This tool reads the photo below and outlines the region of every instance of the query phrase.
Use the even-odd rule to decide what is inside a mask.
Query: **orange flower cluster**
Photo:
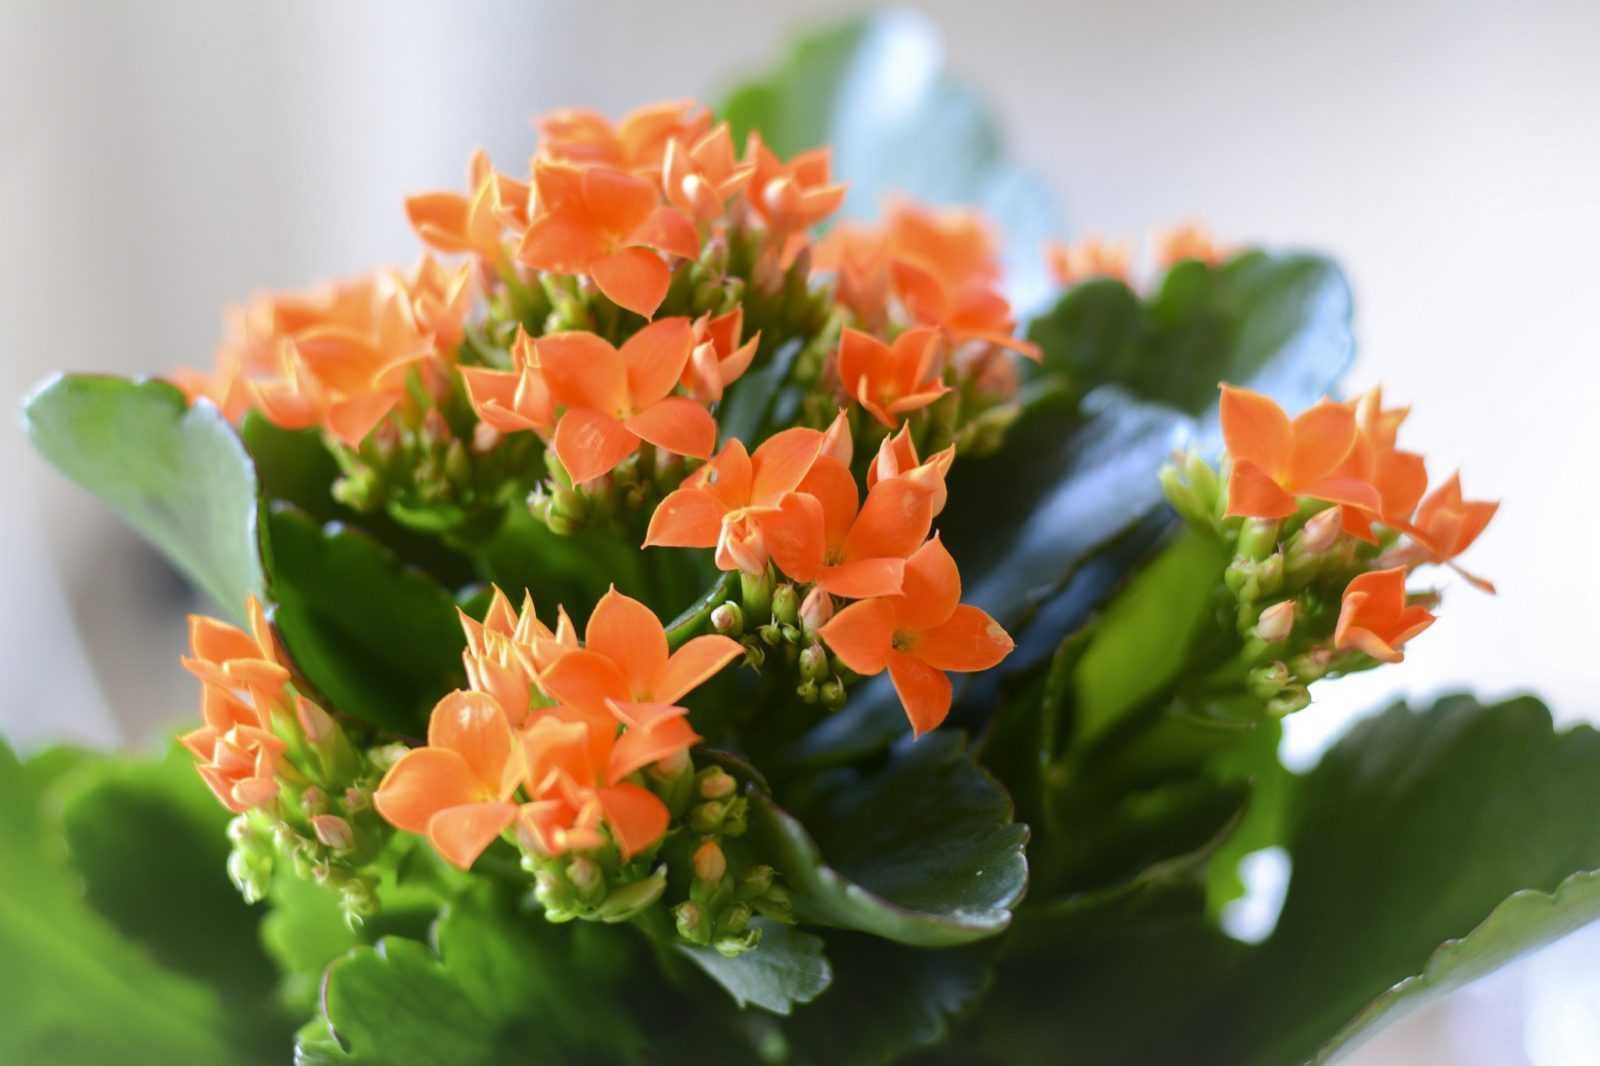
[[[1274,520],[1298,514],[1303,500],[1334,505],[1322,513],[1337,518],[1337,527],[1314,518],[1323,540],[1344,534],[1377,546],[1381,541],[1373,526],[1380,525],[1405,538],[1380,558],[1395,565],[1358,575],[1346,588],[1334,641],[1335,648],[1359,650],[1380,661],[1399,661],[1400,647],[1434,620],[1422,606],[1408,605],[1404,582],[1410,569],[1422,563],[1450,564],[1475,541],[1498,509],[1498,503],[1463,500],[1457,474],[1425,498],[1428,480],[1423,457],[1397,448],[1397,432],[1409,411],[1385,408],[1379,388],[1345,404],[1325,400],[1292,420],[1269,398],[1249,390],[1222,385],[1221,423],[1230,463],[1225,515]],[[1489,583],[1455,568],[1475,585],[1493,591]]]
[[[1045,246],[1045,257],[1048,268],[1059,285],[1066,287],[1099,278],[1107,278],[1128,282],[1132,281],[1131,251],[1127,241],[1110,241],[1092,234],[1071,244],[1052,241]],[[1186,223],[1156,233],[1153,238],[1155,263],[1162,268],[1169,268],[1190,259],[1214,266],[1222,260],[1225,251],[1202,224]]]
[[[481,151],[472,158],[466,194],[435,190],[409,198],[407,214],[422,241],[440,252],[470,252],[494,270],[505,270],[514,262],[539,271],[585,276],[615,304],[650,319],[669,290],[673,263],[698,257],[702,240],[734,223],[763,225],[775,260],[786,264],[806,245],[808,229],[838,209],[845,189],[832,181],[827,149],[805,153],[784,164],[752,133],[740,160],[726,122],[713,126],[708,111],[693,102],[673,101],[638,109],[616,124],[591,111],[565,110],[540,118],[541,141],[524,182],[496,172]]]
[[[929,529],[946,500],[945,476],[954,458],[953,445],[923,462],[906,427],[884,441],[868,472],[868,490],[863,501],[849,465],[854,448],[843,413],[826,432],[796,427],[775,435],[750,454],[737,439],[660,503],[652,517],[644,545],[713,548],[718,568],[758,575],[771,563],[791,581],[810,588],[803,612],[818,620],[832,618],[818,633],[857,674],[876,674],[888,667],[914,729],[919,733],[937,726],[949,711],[952,687],[942,671],[986,670],[1008,655],[1013,642],[995,621],[976,607],[959,608],[960,584],[954,562]],[[960,624],[963,639],[972,638],[964,654],[917,658],[926,631],[948,624]],[[833,616],[833,597],[862,601]],[[869,617],[885,623],[865,632],[855,623]],[[884,632],[893,649],[877,647]]]
[[[635,778],[647,766],[686,767],[686,751],[699,740],[678,701],[742,653],[739,643],[717,634],[693,638],[672,654],[662,625],[644,605],[613,590],[598,603],[586,627],[582,645],[564,611],[554,632],[538,621],[529,598],[517,612],[497,588],[483,623],[461,616],[468,642],[464,655],[471,689],[448,694],[432,712],[427,745],[405,753],[387,773],[374,796],[379,813],[398,828],[425,835],[442,856],[463,870],[513,824],[522,846],[546,857],[603,847],[609,838],[625,861],[656,844],[668,828],[669,813],[661,798]]]
[[[325,711],[290,689],[290,675],[279,654],[272,629],[259,602],[252,596],[247,602],[250,632],[209,617],[189,616],[190,655],[181,659],[182,665],[202,682],[202,727],[180,737],[180,743],[199,759],[198,774],[226,808],[235,813],[271,806],[278,797],[280,777],[295,774],[286,757],[288,746],[277,730],[293,721],[305,737],[317,738],[333,727]]]
[[[993,347],[1008,349],[1036,360],[1040,356],[1037,347],[1014,336],[1016,320],[1008,301],[998,291],[1000,268],[997,239],[988,224],[977,213],[965,210],[936,211],[898,199],[887,204],[882,225],[840,224],[816,245],[815,265],[834,273],[837,298],[864,330],[879,334],[897,324],[928,327],[964,360],[980,360],[986,368]],[[883,369],[869,378],[874,394],[891,385],[897,397],[915,395],[915,386],[929,379],[926,374],[908,374],[907,357],[878,357]],[[861,401],[855,381],[845,381],[847,393]],[[892,426],[896,423],[871,407],[874,415]],[[903,406],[897,414],[921,405]]]
[[[261,296],[229,318],[227,334],[212,372],[182,371],[173,377],[192,402],[202,396],[214,402],[228,419],[237,422],[250,408],[258,408],[277,425],[293,429],[318,426],[346,445],[355,446],[404,398],[410,374],[421,373],[424,385],[435,391],[444,387],[443,366],[454,361],[475,292],[470,269],[447,270],[426,256],[409,275],[385,271],[304,293]]]

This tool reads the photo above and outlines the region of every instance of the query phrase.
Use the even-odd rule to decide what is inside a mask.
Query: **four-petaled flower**
[[[760,331],[741,344],[743,329],[743,304],[717,317],[702,316],[694,322],[694,345],[691,357],[685,368],[681,384],[690,396],[706,404],[715,404],[722,399],[725,389],[743,375],[752,363],[760,343]]]
[[[1288,517],[1298,509],[1296,497],[1302,496],[1377,512],[1383,507],[1378,492],[1363,480],[1335,475],[1355,444],[1358,430],[1354,413],[1345,405],[1323,401],[1292,421],[1269,396],[1224,384],[1220,409],[1222,430],[1232,464],[1228,485],[1227,515],[1270,519]]]
[[[443,698],[433,710],[429,725],[427,746],[408,751],[387,772],[374,796],[374,804],[381,815],[397,828],[424,835],[439,853],[454,866],[465,870],[516,819],[518,806],[511,800],[523,775],[523,754],[505,711],[494,697],[484,692],[456,691]]]
[[[469,401],[482,424],[500,433],[531,431],[545,436],[556,426],[555,402],[539,366],[536,348],[532,339],[519,325],[511,348],[512,366],[509,371],[486,367],[464,366],[459,368]]]
[[[1473,544],[1499,509],[1499,501],[1468,501],[1463,498],[1458,472],[1427,497],[1418,508],[1409,532],[1430,561],[1449,565],[1474,586],[1491,593],[1495,591],[1493,583],[1464,570],[1453,561]]]
[[[524,233],[516,257],[537,270],[587,275],[606,296],[619,306],[648,318],[654,314],[668,290],[672,273],[661,254],[693,259],[699,254],[699,242],[692,222],[677,208],[661,204],[659,191],[653,181],[622,171],[599,166],[581,167],[541,162],[536,165],[537,211]]]
[[[1408,603],[1405,586],[1406,572],[1404,566],[1362,573],[1350,581],[1343,594],[1340,613],[1335,627],[1334,647],[1341,650],[1355,650],[1381,662],[1393,663],[1403,661],[1402,645],[1432,624],[1434,616],[1422,606]]]
[[[951,390],[941,379],[941,337],[936,329],[921,327],[905,331],[889,345],[866,333],[848,327],[842,331],[837,363],[838,373],[845,392],[884,425],[894,429],[904,415],[930,405]]]
[[[740,161],[737,157],[728,123],[721,123],[698,139],[688,140],[675,137],[667,143],[662,164],[662,182],[667,199],[686,213],[698,224],[707,225],[723,214],[728,201],[743,192],[750,182],[756,170],[754,161]]]
[[[778,264],[786,267],[806,242],[806,231],[840,209],[847,187],[832,181],[830,148],[819,148],[799,153],[786,162],[779,159],[754,130],[747,137],[745,160],[754,167],[746,192],[746,198],[752,209],[767,225],[775,241],[773,253]]]
[[[605,474],[638,449],[641,439],[673,453],[708,459],[715,444],[716,424],[705,408],[687,397],[671,395],[692,355],[693,329],[688,319],[676,316],[650,324],[630,337],[619,350],[592,333],[574,332],[545,335],[535,343],[540,371],[554,401],[565,408],[555,428],[551,446],[574,482],[580,484]]]
[[[529,187],[495,171],[486,153],[480,148],[470,157],[467,194],[441,189],[406,197],[405,208],[408,219],[420,239],[434,249],[447,253],[468,252],[494,264],[504,255],[504,235],[508,227],[526,225],[529,202]]]
[[[915,734],[920,735],[938,726],[949,712],[953,689],[946,671],[967,672],[986,670],[998,664],[1013,649],[1012,639],[992,617],[978,607],[961,603],[961,581],[954,561],[936,535],[906,561],[903,591],[898,595],[865,600],[847,606],[821,627],[820,636],[851,670],[868,677],[887,669]]]

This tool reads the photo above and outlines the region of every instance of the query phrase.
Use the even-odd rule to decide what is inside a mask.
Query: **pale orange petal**
[[[1228,481],[1228,498],[1227,515],[1263,518],[1282,518],[1295,513],[1297,506],[1295,498],[1286,492],[1255,462],[1235,458]]]
[[[670,394],[682,375],[693,348],[693,328],[688,318],[678,316],[653,322],[636,333],[623,344],[620,355],[626,370],[629,390],[633,406],[639,409],[647,408]]]
[[[665,834],[670,818],[668,809],[655,794],[640,786],[625,782],[611,787],[598,789],[596,793],[605,819],[624,861],[629,860],[655,843]]]
[[[705,635],[691,639],[671,655],[659,682],[651,696],[659,702],[676,703],[684,696],[743,654],[743,648],[738,642],[722,635]]]
[[[591,333],[574,331],[546,335],[535,342],[541,373],[555,399],[570,407],[584,407],[619,417],[629,405],[628,373],[622,355],[603,339]]]
[[[709,458],[715,446],[716,422],[705,408],[686,397],[669,396],[625,420],[627,430],[660,448],[679,454],[704,459]]]
[[[517,259],[539,270],[567,274],[578,274],[587,271],[589,266],[605,256],[607,249],[605,238],[577,214],[569,211],[557,211],[535,217],[525,232],[517,251]]]
[[[952,701],[953,688],[947,674],[910,655],[896,651],[889,651],[887,663],[893,685],[901,701],[914,735],[920,736],[936,728],[947,717]]]
[[[936,535],[907,559],[902,595],[894,603],[897,627],[909,631],[932,630],[950,619],[960,602],[961,582],[957,564]]]
[[[629,242],[647,246],[665,253],[692,260],[700,255],[699,241],[694,225],[687,216],[675,208],[663,206],[655,209],[642,225],[628,237]]]
[[[594,261],[589,267],[589,274],[601,292],[619,306],[648,318],[652,316],[664,298],[670,285],[671,272],[656,252],[642,247],[629,247]]]
[[[945,622],[920,634],[910,653],[938,670],[969,672],[986,670],[996,665],[1010,653],[1015,643],[1003,627],[984,611],[972,605],[959,605]]]
[[[759,514],[757,521],[766,549],[780,570],[792,580],[802,583],[814,581],[822,569],[826,552],[825,535],[825,518],[822,505],[815,497],[805,493],[794,493],[784,498],[778,510]]]
[[[587,648],[608,658],[616,665],[626,684],[630,700],[656,700],[655,692],[668,661],[668,646],[663,626],[652,611],[639,601],[620,593],[612,586],[599,601],[588,621],[585,635]]]
[[[722,502],[706,490],[692,487],[678,489],[663,499],[653,512],[643,546],[711,548],[715,546],[726,510]]]
[[[1291,485],[1298,486],[1328,477],[1350,453],[1357,439],[1357,427],[1354,413],[1347,406],[1325,400],[1296,417],[1292,425],[1292,445],[1288,463],[1288,473]]]
[[[478,781],[465,759],[454,751],[432,748],[419,748],[407,752],[387,772],[374,795],[374,806],[383,817],[398,828],[415,833],[424,833],[433,815],[447,808],[475,802],[483,798]]]
[[[853,671],[864,676],[877,674],[885,668],[891,651],[896,618],[894,605],[885,598],[855,602],[837,613],[820,629],[819,634],[839,658]]]
[[[608,656],[584,649],[568,651],[554,661],[539,678],[540,688],[552,699],[593,713],[607,713],[607,700],[630,698],[628,682],[618,665]]]
[[[819,584],[827,593],[847,599],[861,599],[898,595],[902,590],[906,561],[898,558],[870,558],[855,560],[825,568],[818,580]]]
[[[517,804],[502,802],[456,806],[439,811],[429,819],[425,833],[438,853],[459,870],[467,870],[476,859],[517,818]]]
[[[498,799],[506,799],[514,789],[522,770],[514,757],[516,748],[508,716],[497,700],[488,693],[458,690],[447,695],[436,705],[430,718],[428,738],[429,747],[451,750],[461,756],[484,791]]]
[[[776,433],[758,446],[751,460],[753,480],[749,493],[751,503],[758,505],[775,503],[798,486],[816,461],[823,443],[823,435],[815,430],[796,426]]]
[[[590,215],[600,227],[620,237],[629,234],[644,224],[658,203],[658,194],[649,180],[601,166],[583,169],[581,180],[584,203]]]
[[[928,487],[906,478],[882,479],[871,489],[845,541],[846,558],[905,558],[922,546],[931,527],[933,494]]]
[[[1237,461],[1249,461],[1269,472],[1276,472],[1288,466],[1292,442],[1292,433],[1289,418],[1272,399],[1257,392],[1225,384],[1221,387],[1220,418],[1224,438],[1229,454]]]
[[[590,409],[570,408],[560,419],[551,445],[574,483],[581,484],[608,473],[638,448],[639,438],[622,423],[609,416]]]

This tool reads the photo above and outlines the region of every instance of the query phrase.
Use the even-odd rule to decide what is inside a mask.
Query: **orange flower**
[[[680,383],[691,397],[708,405],[721,401],[725,388],[744,374],[751,364],[759,347],[760,331],[741,345],[743,325],[743,304],[738,304],[732,310],[715,318],[704,316],[694,322],[694,347]]]
[[[503,708],[492,696],[479,692],[456,691],[441,699],[431,715],[427,746],[406,752],[386,773],[374,797],[375,806],[385,819],[402,830],[425,835],[437,851],[454,866],[464,870],[517,818],[517,805],[511,801],[523,772],[522,751]]]
[[[454,353],[464,339],[466,320],[471,311],[476,291],[472,267],[466,262],[449,272],[431,255],[424,255],[410,275],[395,278],[396,284],[410,302],[412,317],[418,330],[431,339],[435,353],[448,361],[454,361]]]
[[[936,535],[906,561],[903,593],[848,605],[820,628],[820,636],[851,670],[868,677],[887,669],[916,736],[937,727],[949,712],[953,688],[945,671],[971,672],[989,669],[1009,655],[1014,643],[1000,625],[982,609],[960,603],[960,577],[954,561]]]
[[[940,379],[941,340],[937,330],[924,327],[904,331],[890,346],[869,334],[848,328],[843,329],[837,357],[837,370],[845,392],[884,425],[894,429],[905,414],[930,405],[950,390]]]
[[[804,584],[816,583],[833,595],[854,599],[900,593],[907,558],[923,543],[931,525],[935,490],[927,484],[904,477],[879,479],[860,505],[855,481],[848,467],[830,455],[819,456],[797,490],[784,498],[778,510],[757,516],[765,544],[774,562],[791,580]]]
[[[1066,286],[1075,285],[1096,278],[1107,278],[1127,281],[1129,274],[1129,250],[1126,242],[1111,242],[1097,236],[1088,236],[1069,245],[1059,242],[1049,242],[1045,251],[1048,266],[1059,285]]]
[[[1435,617],[1420,605],[1408,605],[1405,586],[1406,572],[1404,566],[1390,569],[1366,572],[1353,579],[1343,593],[1341,611],[1335,628],[1334,645],[1339,650],[1357,650],[1380,662],[1395,663],[1403,660],[1402,645],[1433,623]]]
[[[934,517],[941,513],[947,501],[946,478],[955,458],[955,445],[950,445],[923,463],[919,458],[909,425],[903,424],[899,432],[883,440],[877,455],[867,469],[866,478],[869,491],[882,478],[904,477],[928,487],[932,493],[931,512]]]
[[[889,267],[895,294],[915,321],[940,328],[957,344],[976,341],[1003,347],[1035,360],[1042,358],[1038,346],[1014,336],[1015,320],[1008,302],[994,289],[983,283],[968,283],[956,288],[948,286],[923,264],[907,259],[893,259]]]
[[[1453,560],[1468,549],[1486,527],[1498,510],[1499,501],[1468,501],[1463,499],[1458,472],[1425,499],[1417,511],[1415,522],[1408,531],[1431,562],[1448,563],[1463,577],[1481,590],[1493,593],[1496,588],[1493,584],[1460,568]]]
[[[659,253],[694,259],[699,253],[699,242],[692,223],[678,209],[660,204],[660,193],[651,181],[622,171],[598,166],[584,168],[541,162],[535,165],[534,178],[538,193],[538,211],[525,232],[517,254],[520,260],[536,269],[569,274],[586,274],[615,304],[647,317],[652,316],[669,288],[671,271]]]
[[[710,113],[692,100],[671,100],[645,106],[630,112],[615,126],[602,114],[584,109],[561,109],[541,117],[537,123],[541,135],[540,154],[544,159],[580,166],[599,165],[653,177],[659,174],[669,146],[674,140],[692,144],[699,140],[711,123]]]
[[[526,225],[529,196],[529,187],[495,171],[486,153],[480,148],[472,154],[468,174],[468,195],[446,190],[425,192],[405,198],[405,212],[419,238],[431,247],[445,253],[469,252],[492,263],[498,261],[504,254],[503,236],[508,225]]]
[[[471,689],[494,696],[513,727],[520,726],[533,706],[538,674],[565,651],[578,647],[575,631],[564,609],[559,610],[557,627],[553,633],[536,615],[530,594],[525,593],[520,615],[499,588],[494,586],[491,601],[482,624],[458,611],[466,640],[463,661]]]
[[[1186,260],[1196,260],[1212,266],[1221,261],[1223,252],[1205,226],[1197,223],[1185,223],[1170,228],[1158,234],[1156,240],[1158,261],[1165,266],[1172,266]]]
[[[274,634],[258,598],[249,596],[246,605],[250,631],[246,632],[220,620],[192,614],[188,619],[191,655],[180,658],[180,664],[207,686],[227,691],[246,691],[259,696],[260,703],[269,706],[280,702],[290,676],[278,652]],[[255,724],[267,724],[264,715]]]
[[[612,589],[600,600],[586,625],[584,647],[561,654],[539,676],[544,694],[571,709],[589,716],[590,722],[618,720],[627,727],[611,749],[605,766],[608,783],[615,783],[632,772],[696,742],[678,701],[744,652],[738,642],[720,635],[700,635],[671,654],[662,624],[646,606]]]
[[[1377,512],[1383,507],[1378,493],[1369,483],[1335,475],[1355,444],[1358,431],[1354,413],[1344,405],[1323,401],[1292,421],[1272,399],[1258,393],[1223,384],[1220,413],[1223,435],[1233,463],[1228,485],[1228,516],[1283,518],[1296,512],[1298,495]]]
[[[545,436],[556,427],[555,402],[539,367],[536,349],[532,340],[519,324],[511,350],[512,370],[504,371],[483,367],[460,366],[460,371],[469,402],[482,423],[501,433],[529,431]]]
[[[829,230],[814,247],[813,265],[819,270],[834,272],[835,299],[854,314],[859,325],[874,332],[882,332],[887,325],[890,288],[888,265],[889,252],[885,233],[881,228],[849,222],[840,222]]]
[[[217,685],[207,682],[202,689],[202,727],[179,737],[180,743],[200,760],[196,768],[205,783],[228,810],[238,813],[272,804],[279,788],[276,778],[286,749],[284,742],[274,735],[258,710]]]
[[[655,508],[643,546],[716,548],[715,561],[719,569],[757,574],[766,568],[768,557],[757,517],[777,510],[782,500],[799,486],[823,449],[824,433],[798,426],[779,432],[761,444],[752,457],[737,438],[727,441],[718,456],[695,473]]]
[[[693,328],[687,318],[675,317],[655,322],[631,336],[619,351],[594,333],[580,332],[549,334],[536,340],[540,371],[553,399],[565,408],[556,426],[551,446],[575,483],[583,483],[607,473],[646,441],[670,452],[706,459],[715,445],[716,424],[705,408],[686,397],[669,395],[682,376],[692,354]]]
[[[897,197],[888,204],[885,213],[885,242],[893,259],[913,263],[936,278],[945,287],[955,290],[969,285],[993,286],[1000,279],[999,245],[991,226],[978,212],[966,209],[934,210]]]
[[[743,192],[755,173],[755,163],[738,161],[728,124],[724,122],[696,139],[673,138],[667,142],[662,163],[662,183],[669,202],[680,208],[698,224],[705,225],[724,215],[726,202]]]
[[[541,717],[522,735],[527,770],[526,787],[532,800],[522,806],[518,820],[519,834],[532,851],[552,857],[573,850],[590,850],[603,845],[602,824],[609,829],[624,862],[654,844],[666,831],[671,817],[664,803],[651,791],[628,781],[608,785],[610,759],[615,749],[616,723],[595,723],[581,716],[568,717],[561,710]]]
[[[1378,494],[1380,506],[1376,513],[1347,505],[1339,507],[1342,531],[1369,543],[1378,543],[1370,523],[1380,520],[1394,529],[1405,529],[1428,484],[1423,456],[1396,449],[1397,430],[1409,412],[1409,408],[1383,409],[1381,388],[1375,388],[1347,405],[1354,411],[1358,431],[1349,454],[1334,474],[1334,478],[1364,482],[1372,486]]]
[[[824,147],[799,153],[785,164],[764,143],[757,132],[751,131],[747,140],[745,160],[755,166],[746,193],[746,200],[772,233],[775,261],[786,267],[807,241],[807,231],[838,210],[844,199],[846,187],[831,180],[831,149]]]

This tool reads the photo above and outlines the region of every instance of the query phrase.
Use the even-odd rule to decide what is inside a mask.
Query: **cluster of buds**
[[[738,781],[718,766],[702,769],[694,779],[693,801],[686,822],[689,833],[685,839],[692,879],[689,897],[673,909],[678,935],[694,944],[712,947],[729,958],[756,947],[761,930],[751,924],[755,915],[790,924],[794,921],[789,897],[771,866],[754,861],[744,840],[747,827],[748,799],[738,794]]]
[[[1397,431],[1408,411],[1384,408],[1378,389],[1344,405],[1326,400],[1292,421],[1268,397],[1224,385],[1220,415],[1229,452],[1221,474],[1193,452],[1166,466],[1161,475],[1165,495],[1190,525],[1224,539],[1234,553],[1222,579],[1241,651],[1227,668],[1269,715],[1281,716],[1309,705],[1309,684],[1323,677],[1403,660],[1403,645],[1432,624],[1439,597],[1435,591],[1408,592],[1406,579],[1421,565],[1454,563],[1485,527],[1498,505],[1462,500],[1458,476],[1429,493],[1423,457],[1396,447]],[[1488,582],[1461,571],[1475,586],[1490,589]]]
[[[248,600],[249,633],[212,618],[190,617],[190,655],[181,661],[202,682],[202,727],[180,737],[181,744],[196,756],[198,773],[223,805],[236,815],[229,832],[234,848],[228,864],[231,878],[248,901],[264,898],[278,863],[286,861],[297,875],[338,890],[349,918],[356,921],[374,907],[373,878],[365,869],[389,838],[389,831],[372,809],[372,789],[382,766],[356,748],[340,725],[321,707],[296,691],[270,624],[258,600]]]
[[[726,600],[711,611],[710,623],[717,632],[742,642],[746,663],[756,670],[775,668],[778,663],[795,674],[795,693],[805,705],[819,704],[827,711],[839,710],[845,703],[847,681],[855,676],[821,644],[820,629],[836,610],[832,596],[818,585],[804,594],[791,582],[778,582],[771,566],[766,566],[758,574],[740,573],[740,600]]]

